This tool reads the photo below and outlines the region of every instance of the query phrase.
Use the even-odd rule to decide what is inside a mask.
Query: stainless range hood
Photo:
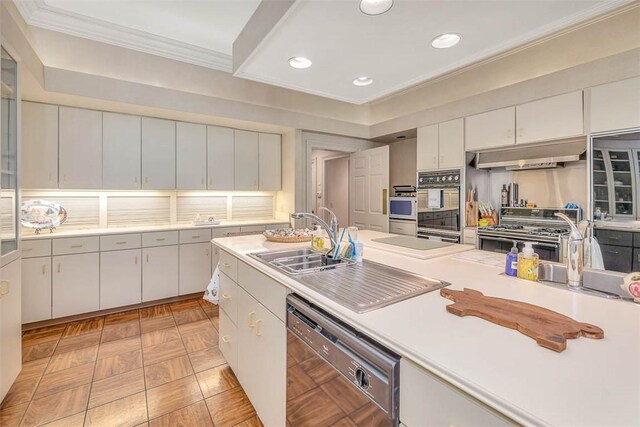
[[[586,151],[586,137],[581,137],[559,141],[556,141],[552,143],[518,146],[478,152],[475,158],[475,166],[479,169],[504,168],[510,170],[541,169],[559,167],[564,166],[564,163],[569,162],[579,161],[581,157]]]

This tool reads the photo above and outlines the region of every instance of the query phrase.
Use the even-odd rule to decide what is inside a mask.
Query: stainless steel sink
[[[631,299],[630,295],[620,288],[625,274],[616,272],[590,269],[585,268],[583,272],[583,287],[574,289],[567,286],[567,267],[563,264],[545,262],[541,262],[539,266],[539,281],[542,283],[565,287],[569,289],[600,296],[608,298],[616,298]]]
[[[354,264],[354,261],[342,259],[335,263],[328,265],[324,263],[322,254],[309,248],[303,248],[301,249],[274,251],[250,254],[253,257],[273,267],[291,275],[296,275],[305,274],[322,271],[328,269],[336,268]]]

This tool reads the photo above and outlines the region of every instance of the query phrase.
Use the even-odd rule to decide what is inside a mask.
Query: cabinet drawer
[[[266,227],[265,225],[252,225],[250,226],[242,226],[240,231],[243,233],[247,233],[252,232],[258,233],[264,231],[265,231]]]
[[[160,246],[177,245],[179,241],[179,231],[169,231],[165,232],[158,232],[142,233],[142,247],[153,247]]]
[[[624,231],[598,229],[600,230],[596,230],[596,235],[598,240],[600,244],[607,245],[627,246],[629,247],[633,246],[633,233]]]
[[[283,323],[286,319],[286,302],[287,288],[243,262],[238,262],[238,284],[259,302],[279,318]]]
[[[232,370],[237,374],[237,331],[235,326],[224,311],[220,311],[219,318],[219,348]]]
[[[224,310],[234,324],[237,324],[237,284],[225,274],[221,272],[220,277],[220,295],[219,304],[221,309]]]
[[[601,248],[605,269],[614,271],[627,273],[631,272],[633,257],[633,247],[625,247],[601,244]]]
[[[51,239],[46,239],[42,240],[27,240],[21,242],[22,248],[22,254],[23,258],[31,258],[36,257],[51,256]]]
[[[220,251],[220,259],[219,261],[220,271],[225,274],[234,281],[238,282],[238,261],[235,257],[224,251]]]
[[[239,227],[226,227],[222,228],[214,228],[213,231],[213,238],[228,237],[230,233],[237,233],[241,232],[241,228]]]
[[[640,233],[633,233],[634,237],[633,238],[633,246],[636,248],[640,248]]]
[[[87,237],[69,238],[53,239],[53,255],[80,254],[78,253],[99,252],[100,241],[99,237]]]
[[[389,233],[413,236],[415,237],[416,233],[416,222],[403,222],[389,221]]]
[[[141,234],[122,234],[120,235],[110,235],[100,236],[100,251],[107,251],[129,249],[135,249],[141,247]]]
[[[179,240],[181,244],[186,243],[200,243],[209,242],[211,239],[211,229],[207,228],[192,230],[184,230],[180,231]]]

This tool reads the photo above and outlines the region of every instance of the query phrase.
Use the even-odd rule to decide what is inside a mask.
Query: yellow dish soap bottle
[[[319,252],[323,252],[324,246],[324,239],[323,232],[320,226],[316,225],[311,233],[312,237],[311,246],[314,251]]]
[[[539,256],[534,250],[532,246],[536,242],[525,242],[523,250],[518,254],[517,277],[528,280],[534,281],[538,281],[538,274]]]

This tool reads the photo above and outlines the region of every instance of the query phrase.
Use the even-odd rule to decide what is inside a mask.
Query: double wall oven
[[[418,172],[418,179],[417,202],[418,207],[417,224],[417,237],[453,243],[460,243],[461,235],[461,206],[460,201],[461,171],[457,169],[444,171]]]

